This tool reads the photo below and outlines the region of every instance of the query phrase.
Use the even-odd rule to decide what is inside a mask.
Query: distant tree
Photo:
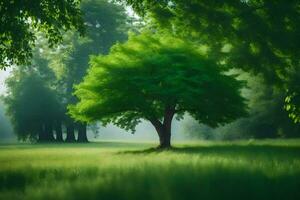
[[[180,118],[186,112],[200,122],[212,126],[217,126],[231,121],[246,114],[244,100],[240,95],[240,89],[243,83],[228,75],[215,63],[206,59],[197,46],[190,42],[169,36],[149,34],[145,33],[139,36],[132,35],[127,43],[114,45],[108,56],[101,55],[92,59],[89,71],[83,82],[76,87],[75,95],[80,99],[76,105],[70,106],[70,114],[77,120],[89,122],[99,120],[104,124],[112,123],[124,129],[134,131],[137,124],[143,119],[150,121],[158,133],[161,148],[170,148],[171,128],[172,120],[175,114]]]
[[[32,1],[28,0],[23,1],[13,0],[4,0],[0,2],[0,14],[1,18],[0,35],[0,70],[11,65],[27,65],[29,60],[32,56],[32,51],[35,44],[37,32],[43,32],[48,39],[50,46],[52,46],[62,40],[63,32],[72,28],[76,29],[81,33],[83,33],[83,25],[81,17],[81,12],[79,6],[80,0],[58,0],[54,1],[48,0],[36,0]]]
[[[22,75],[22,79],[15,83],[9,82],[13,80],[8,80],[8,87],[15,88],[7,97],[6,95],[5,101],[8,107],[8,114],[11,118],[16,132],[20,140],[25,140],[30,139],[42,141],[53,141],[54,139],[52,129],[53,124],[55,117],[55,113],[52,112],[55,110],[56,104],[55,100],[53,97],[53,91],[46,87],[43,82],[39,77],[34,74],[30,74],[26,75]]]
[[[54,132],[54,125],[57,132],[58,121],[61,115],[60,103],[59,103],[56,91],[51,87],[50,82],[53,78],[54,75],[48,67],[46,60],[36,57],[33,62],[33,66],[25,66],[21,68],[15,68],[12,72],[11,76],[6,80],[7,93],[4,97],[4,102],[7,108],[7,113],[11,120],[16,134],[20,140],[36,140],[42,142],[55,141]],[[61,133],[56,132],[58,140],[61,140]]]
[[[87,70],[90,55],[102,53],[102,54],[106,54],[111,46],[117,42],[125,41],[127,38],[127,32],[130,27],[129,18],[126,13],[124,7],[105,0],[84,0],[81,4],[81,9],[84,15],[83,16],[86,32],[85,37],[80,37],[78,33],[72,32],[65,36],[64,47],[50,58],[50,65],[57,70],[59,79],[63,86],[64,106],[66,110],[67,104],[73,104],[77,102],[77,98],[73,96],[73,85],[81,82]],[[75,130],[78,129],[78,142],[87,142],[87,124],[85,123],[75,122],[66,115],[67,136],[66,140],[70,142],[75,142]]]
[[[0,141],[2,141],[6,139],[11,138],[13,137],[13,133],[12,126],[9,120],[5,114],[5,109],[2,101],[0,98],[0,125],[1,123],[0,130]]]
[[[61,34],[58,39],[63,41],[57,48],[52,48],[48,46],[49,35],[46,33],[38,33],[34,32],[38,40],[35,44],[34,55],[32,64],[30,65],[34,70],[29,70],[28,66],[21,70],[15,69],[13,74],[7,83],[12,85],[10,91],[14,90],[21,79],[26,86],[19,86],[24,89],[31,84],[30,81],[25,81],[28,76],[30,80],[35,80],[40,81],[39,86],[44,88],[33,88],[32,92],[37,96],[39,94],[34,92],[41,92],[50,89],[56,99],[57,108],[53,110],[56,114],[51,128],[56,131],[56,141],[63,141],[63,124],[66,128],[67,136],[65,141],[72,142],[76,141],[75,132],[78,129],[78,142],[87,142],[87,123],[74,122],[66,113],[66,108],[68,104],[77,102],[77,100],[73,95],[73,85],[79,83],[85,74],[88,66],[89,56],[92,54],[107,53],[109,49],[115,42],[127,40],[127,31],[130,25],[128,17],[123,7],[106,0],[85,0],[75,6],[80,8],[83,14],[82,18],[83,20],[79,28],[86,31],[85,37],[81,37],[80,33],[73,31],[64,32],[64,38]],[[65,29],[59,29],[60,33]]]
[[[200,124],[196,121],[188,118],[184,120],[182,132],[193,138],[225,140],[253,138],[275,138],[282,137],[286,138],[295,137],[300,137],[300,124],[294,124],[290,119],[287,112],[283,109],[285,103],[284,101],[285,91],[269,85],[264,80],[262,76],[254,76],[250,73],[241,72],[238,78],[247,81],[247,87],[243,88],[242,91],[243,96],[247,99],[249,115],[243,118],[238,119],[233,122],[217,128],[210,128],[204,125]]]
[[[300,126],[292,122],[284,108],[285,103],[284,99],[287,92],[281,88],[270,85],[264,80],[262,76],[258,77],[253,76],[252,74],[248,74],[246,77],[248,81],[248,87],[245,95],[248,100],[249,98],[249,117],[244,119],[240,120],[239,125],[237,124],[236,128],[238,128],[240,133],[244,131],[244,135],[248,135],[252,137],[258,138],[295,137],[299,137]]]

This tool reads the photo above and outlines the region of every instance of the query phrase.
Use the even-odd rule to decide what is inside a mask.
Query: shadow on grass
[[[168,149],[162,150],[164,149],[151,148],[140,150],[136,150],[120,151],[119,154],[142,154],[161,153],[168,152],[172,153],[187,154],[217,154],[221,156],[232,155],[250,155],[257,156],[255,155],[265,154],[277,156],[281,156],[285,157],[286,156],[291,157],[300,158],[300,146],[285,146],[263,145],[212,145],[210,146],[195,146],[173,147]]]
[[[71,143],[73,142],[67,143],[64,142],[60,143],[10,143],[8,144],[4,143],[0,143],[0,150],[3,149],[25,149],[34,150],[34,149],[38,150],[42,148],[54,149],[61,148],[88,148],[86,149],[93,148],[138,148],[136,147],[141,148],[149,146],[149,144],[145,143],[122,142],[116,141],[101,141],[93,142],[95,141],[91,141],[87,143],[81,143],[77,142]]]

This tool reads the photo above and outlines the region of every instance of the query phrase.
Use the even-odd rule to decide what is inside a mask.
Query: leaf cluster
[[[0,20],[1,24],[0,29],[0,68],[5,68],[11,65],[24,65],[28,64],[29,60],[32,56],[32,52],[37,38],[37,32],[43,32],[48,40],[50,47],[61,41],[63,32],[74,28],[82,34],[84,31],[83,23],[80,8],[80,0],[25,0],[21,1],[17,0],[4,0],[0,2]]]

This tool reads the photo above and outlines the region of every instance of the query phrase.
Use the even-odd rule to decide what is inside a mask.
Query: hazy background
[[[3,142],[16,141],[16,138],[14,134],[13,135],[13,130],[10,122],[8,118],[5,114],[5,108],[0,98],[0,142]],[[5,90],[5,79],[8,77],[10,70],[5,70],[7,71],[1,70],[0,71],[0,96],[4,95],[6,91]]]
[[[157,143],[158,138],[157,134],[154,128],[149,122],[143,122],[136,127],[136,132],[133,134],[117,127],[113,125],[108,125],[107,127],[103,127],[98,124],[98,133],[95,134],[95,132],[88,129],[87,133],[90,141],[97,140],[115,140],[138,141],[156,141]],[[13,132],[13,129],[9,117],[5,113],[5,108],[0,98],[0,142],[16,142],[17,138]],[[5,79],[9,76],[9,73],[13,70],[8,69],[5,71],[0,69],[0,96],[5,95],[6,91],[5,83]],[[181,132],[179,122],[173,119],[172,130],[172,139],[177,140],[186,139],[184,135],[178,133]],[[134,13],[130,7],[126,7],[127,14],[136,18],[139,17]]]
[[[3,71],[5,70],[0,70],[0,93],[1,95],[5,93],[5,83],[4,83],[6,78],[8,77],[9,73],[11,70],[7,69],[9,70]]]
[[[108,125],[107,127],[103,127],[98,125],[99,129],[98,130],[98,134],[96,134],[92,131],[88,129],[88,134],[89,140],[115,140],[138,141],[157,141],[158,139],[157,135],[154,128],[149,122],[144,122],[137,126],[135,135],[130,132],[127,132],[117,127],[112,125]],[[5,109],[1,100],[0,102],[0,142],[16,142],[17,140],[16,136],[14,135],[10,120],[5,114]],[[172,128],[173,132],[172,139],[177,140],[183,140],[187,139],[184,134],[179,133],[183,131],[180,127],[180,122],[174,120]],[[7,69],[6,71],[0,69],[0,96],[5,95],[6,91],[5,86],[5,79],[8,77],[11,70]]]

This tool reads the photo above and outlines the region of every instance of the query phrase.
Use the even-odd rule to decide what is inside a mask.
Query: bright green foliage
[[[296,123],[299,123],[300,121],[299,101],[299,94],[295,92],[291,92],[293,93],[287,95],[285,99],[285,103],[284,107],[287,112],[289,113],[289,117]]]
[[[149,33],[145,33],[140,35],[131,35],[127,43],[114,45],[109,55],[105,56],[101,55],[93,58],[90,62],[91,66],[83,82],[76,87],[75,95],[80,99],[79,103],[70,107],[70,113],[74,118],[84,121],[91,121],[100,120],[105,124],[111,122],[120,127],[132,131],[142,118],[151,121],[153,125],[159,123],[164,124],[168,117],[172,120],[174,113],[181,117],[183,113],[187,112],[200,122],[213,126],[226,123],[246,114],[244,100],[240,95],[240,89],[244,83],[236,80],[233,76],[225,75],[221,68],[213,62],[205,58],[200,48],[196,45],[187,41],[165,35],[153,35]]]
[[[300,94],[299,79],[299,73],[295,72],[292,78],[287,82],[287,86],[288,90],[287,91],[287,95],[285,99],[285,107],[284,105],[285,110],[289,113],[289,117],[296,123],[300,123]]]
[[[0,27],[0,68],[5,68],[13,64],[20,65],[24,65],[32,55],[32,51],[36,38],[36,33],[39,31],[44,32],[51,46],[61,41],[63,32],[74,28],[83,33],[83,25],[81,17],[81,12],[79,8],[80,0],[22,0],[24,1],[16,0],[1,0],[0,5],[1,26]]]

